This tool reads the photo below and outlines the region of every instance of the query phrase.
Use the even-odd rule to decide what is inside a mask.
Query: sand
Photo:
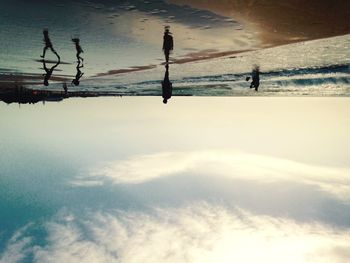
[[[319,0],[290,0],[286,1],[272,0],[248,0],[244,1],[240,0],[218,0],[214,1],[202,0],[168,0],[174,3],[190,5],[197,8],[209,10],[213,12],[224,16],[231,17],[244,25],[257,32],[256,36],[261,39],[261,44],[260,48],[328,37],[346,34],[350,33],[350,25],[349,21],[350,13],[350,1],[337,0],[331,1]],[[173,57],[170,63],[177,64],[181,64],[237,54],[251,51],[253,49],[247,49],[243,48],[240,50],[229,50],[225,51],[213,50],[207,50],[195,51],[184,56],[180,57]],[[37,85],[42,83],[43,79],[42,75],[23,75],[7,74],[0,75],[0,89],[3,90],[7,88],[25,85]],[[144,66],[137,66],[113,70],[93,75],[96,77],[124,74],[151,69],[158,66],[152,64]],[[69,81],[67,76],[52,76],[51,81]]]
[[[188,5],[202,9],[206,9],[218,14],[235,18],[247,26],[255,27],[258,31],[264,46],[272,46],[307,40],[316,39],[346,34],[350,33],[350,24],[349,20],[350,14],[350,1],[338,0],[328,1],[330,0],[290,0],[286,1],[274,0],[217,0],[213,1],[195,0],[170,0],[174,3]]]
[[[189,5],[200,9],[204,9],[225,16],[233,18],[252,30],[257,31],[257,35],[261,41],[261,48],[270,47],[310,40],[318,39],[348,34],[350,33],[350,1],[336,0],[332,1],[324,0],[290,0],[286,1],[274,0],[218,0],[214,1],[202,0],[170,0],[170,2],[182,5]],[[180,64],[238,54],[248,52],[253,50],[241,49],[243,50],[213,51],[204,50],[197,52],[190,53],[181,58],[173,58],[170,63]],[[106,73],[98,74],[97,76],[117,75],[152,68],[156,65],[142,67],[135,67],[131,69],[114,70]]]

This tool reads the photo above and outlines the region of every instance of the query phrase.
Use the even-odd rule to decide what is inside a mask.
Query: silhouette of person
[[[60,64],[60,61],[59,61],[49,69],[46,67],[46,63],[44,59],[43,62],[43,67],[46,73],[45,75],[44,73],[44,84],[45,86],[49,86],[49,81],[55,68]]]
[[[50,49],[57,57],[59,61],[60,59],[60,57],[53,47],[52,43],[49,37],[48,30],[49,29],[45,29],[43,30],[44,40],[43,38],[45,46],[43,50],[43,55],[40,56],[43,58],[45,58],[45,56],[47,49]]]
[[[260,84],[260,70],[259,66],[254,66],[253,70],[252,71],[252,81],[250,85],[250,88],[255,88],[255,91],[258,91],[258,88]],[[248,77],[246,79],[248,82],[250,78]]]
[[[166,70],[164,77],[164,80],[160,83],[162,83],[162,91],[163,103],[166,104],[167,104],[168,99],[170,99],[172,95],[172,82],[170,82],[169,77],[169,65],[167,65],[165,66]]]
[[[68,88],[66,83],[63,83],[63,87],[65,94],[66,96],[68,92]]]
[[[84,52],[81,46],[80,47],[80,42],[79,38],[73,38],[72,40],[76,47],[76,53],[77,51],[76,55],[78,63],[83,62],[84,60],[80,55],[81,53],[85,53]]]
[[[77,72],[75,77],[72,81],[72,85],[73,83],[76,87],[77,86],[80,84],[80,78],[85,74],[81,72],[81,70],[79,69],[84,67],[82,63],[81,65],[79,60],[78,63],[76,67]]]
[[[169,31],[169,27],[165,27],[165,30],[163,38],[163,49],[166,61],[167,64],[169,61],[169,57],[170,53],[173,49],[173,45],[174,45],[173,41],[173,37],[171,36],[171,32]]]

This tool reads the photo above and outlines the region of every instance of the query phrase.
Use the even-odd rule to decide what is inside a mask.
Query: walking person
[[[252,81],[250,85],[250,88],[255,88],[255,91],[259,91],[258,90],[260,83],[260,70],[259,66],[257,66],[255,65],[253,69],[251,74],[252,76]],[[249,81],[250,79],[250,77],[248,77],[247,76],[246,81]]]
[[[40,56],[43,58],[45,58],[45,56],[47,49],[50,49],[57,57],[60,62],[60,57],[53,47],[52,43],[49,37],[48,29],[44,29],[43,31],[44,39],[43,38],[45,46],[43,50],[43,55]]]
[[[49,86],[49,81],[55,69],[60,63],[60,61],[59,61],[54,65],[50,68],[47,68],[45,60],[43,60],[43,67],[46,73],[44,75],[44,84],[45,86]]]
[[[169,61],[169,57],[170,53],[173,49],[173,44],[174,46],[173,39],[173,38],[170,31],[169,30],[169,26],[165,27],[165,30],[163,38],[163,49],[165,57],[166,63],[170,62]]]

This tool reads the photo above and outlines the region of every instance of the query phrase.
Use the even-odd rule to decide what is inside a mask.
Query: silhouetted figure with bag
[[[252,71],[252,81],[250,85],[250,88],[255,88],[255,91],[258,91],[258,88],[260,84],[260,70],[259,66],[255,66]],[[250,77],[248,77],[247,76],[246,81],[249,81],[250,79]]]
[[[68,93],[68,88],[66,83],[64,81],[63,85],[63,89],[66,96]]]
[[[78,63],[82,62],[85,60],[80,56],[84,51],[82,49],[81,45],[80,47],[80,42],[79,38],[73,38],[72,40],[76,47],[76,53],[77,51],[76,55]]]
[[[49,37],[48,30],[49,29],[45,29],[43,30],[44,40],[43,38],[45,46],[43,50],[43,55],[40,56],[43,58],[45,58],[45,56],[47,49],[50,49],[57,57],[59,61],[60,59],[60,57],[53,47],[52,43]]]
[[[164,76],[164,80],[162,82],[162,91],[163,103],[166,104],[168,99],[170,99],[172,95],[172,84],[169,79],[169,65],[166,65],[166,71]]]
[[[169,57],[170,53],[173,49],[173,38],[169,30],[169,27],[166,27],[165,30],[163,38],[163,49],[166,61],[167,64],[169,61]]]

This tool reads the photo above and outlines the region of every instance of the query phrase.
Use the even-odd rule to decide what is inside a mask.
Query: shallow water
[[[62,102],[31,105],[0,104],[1,117],[0,122],[0,262],[139,262],[146,258],[152,262],[222,262],[228,261],[310,262],[345,262],[348,257],[350,234],[350,167],[349,160],[350,104],[348,98],[174,98],[175,103],[164,106],[159,97],[125,97],[119,98],[71,99]]]

